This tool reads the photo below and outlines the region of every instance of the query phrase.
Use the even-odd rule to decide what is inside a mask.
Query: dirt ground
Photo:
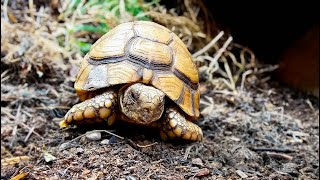
[[[54,28],[57,19],[45,22],[40,20],[33,21],[30,14],[21,12],[25,4],[21,1],[16,5],[10,4],[6,6],[2,0],[2,10],[6,8],[9,20],[7,21],[2,12],[1,27],[1,174],[1,180],[19,176],[29,179],[203,179],[319,179],[319,102],[317,98],[295,91],[269,78],[270,73],[248,75],[244,84],[237,83],[233,91],[221,88],[217,90],[209,81],[201,80],[201,118],[196,123],[203,129],[204,141],[195,143],[177,142],[163,142],[160,138],[158,132],[145,128],[119,123],[106,129],[72,127],[60,130],[58,124],[70,107],[79,101],[73,89],[74,80],[81,55],[75,51],[62,49],[53,34],[59,32],[61,27]],[[36,12],[36,17],[52,18]],[[42,9],[42,14],[47,9]],[[84,135],[90,131],[90,135]]]

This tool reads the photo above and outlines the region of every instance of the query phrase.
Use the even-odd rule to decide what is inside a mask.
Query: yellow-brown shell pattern
[[[180,38],[168,29],[156,23],[145,21],[136,21],[134,22],[124,23],[111,30],[99,39],[92,47],[92,48],[82,61],[75,85],[75,88],[81,100],[87,99],[90,91],[94,91],[98,89],[108,87],[119,84],[138,82],[142,82],[146,84],[150,84],[161,90],[181,108],[184,112],[190,116],[199,116],[199,102],[200,98],[198,70],[192,60],[192,56]]]

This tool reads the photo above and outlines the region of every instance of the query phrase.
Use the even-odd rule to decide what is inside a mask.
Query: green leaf
[[[92,32],[96,33],[103,34],[106,32],[106,26],[100,25],[101,26],[87,25],[81,24],[83,25],[76,25],[74,29],[74,32],[81,31],[85,31]]]
[[[80,48],[80,51],[84,54],[88,53],[89,52],[91,47],[92,47],[92,44],[86,42],[78,41],[77,43]]]
[[[72,0],[70,4],[68,6],[68,10],[70,10],[74,9],[80,4],[81,0]]]

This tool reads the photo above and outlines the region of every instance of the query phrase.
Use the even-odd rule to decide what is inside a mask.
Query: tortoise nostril
[[[151,112],[151,108],[149,107],[144,107],[144,111],[147,112]]]

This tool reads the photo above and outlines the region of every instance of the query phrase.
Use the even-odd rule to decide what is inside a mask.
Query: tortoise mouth
[[[156,121],[160,119],[163,113],[164,109],[164,97],[165,97],[164,93],[154,87],[145,85],[141,83],[137,83],[127,87],[120,94],[120,111],[129,119],[126,121],[130,121],[134,123],[141,124],[148,124],[152,122]]]

